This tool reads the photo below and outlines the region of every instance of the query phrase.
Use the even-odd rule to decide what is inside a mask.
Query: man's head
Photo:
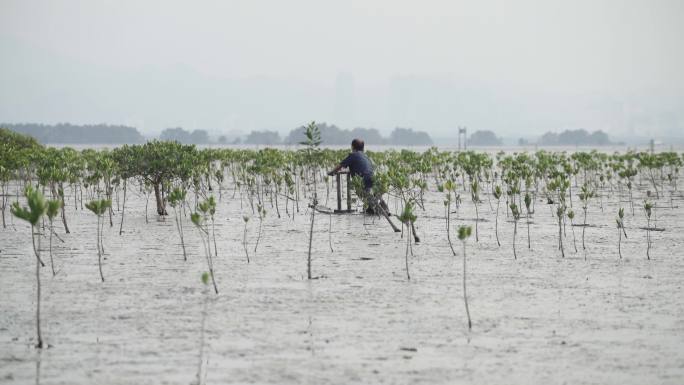
[[[353,151],[364,151],[364,141],[360,139],[356,138],[352,140],[351,146]]]

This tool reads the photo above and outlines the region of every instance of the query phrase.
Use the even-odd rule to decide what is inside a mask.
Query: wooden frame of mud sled
[[[315,209],[321,212],[329,214],[333,213],[336,214],[342,214],[355,212],[351,206],[351,177],[349,171],[341,171],[335,174],[336,187],[337,209],[332,210],[324,206],[317,206]],[[374,212],[384,217],[388,221],[394,232],[402,232],[392,221],[389,213],[385,211],[383,207],[375,200],[370,203],[373,207]],[[342,209],[342,195],[341,176],[342,174],[346,175],[346,209]]]
[[[351,207],[351,188],[350,190],[351,179],[349,171],[342,171],[335,174],[336,180],[336,186],[337,208],[333,212],[338,214],[342,213],[350,213],[354,211]],[[341,175],[346,174],[346,208],[344,211],[342,208],[341,180]]]

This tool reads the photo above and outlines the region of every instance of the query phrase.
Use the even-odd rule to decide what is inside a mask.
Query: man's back
[[[372,185],[373,167],[369,158],[361,151],[354,151],[347,156],[340,164],[344,167],[349,168],[351,176],[360,176],[363,178],[365,187],[369,189]]]

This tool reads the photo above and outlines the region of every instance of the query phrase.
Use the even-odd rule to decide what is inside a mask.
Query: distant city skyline
[[[336,125],[343,129],[374,128],[385,134],[400,126],[428,132],[433,138],[454,137],[457,126],[468,126],[470,131],[491,130],[504,137],[531,137],[571,129],[602,130],[613,137],[648,136],[684,136],[684,51],[680,47],[684,29],[684,1],[504,1],[351,1],[326,3],[295,0],[288,2],[204,2],[190,6],[183,2],[156,2],[22,1],[4,0],[0,14],[0,121],[89,124],[105,123],[131,125],[149,137],[171,127],[246,134],[254,130],[276,130],[282,134],[311,120]]]

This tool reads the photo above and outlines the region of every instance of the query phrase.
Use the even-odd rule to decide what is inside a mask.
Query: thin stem
[[[622,259],[621,250],[621,242],[622,232],[620,228],[618,228],[618,232],[619,236],[618,245],[619,258]]]
[[[311,208],[311,221],[309,239],[308,251],[307,262],[307,275],[308,279],[312,279],[311,270],[311,255],[313,236],[314,225],[315,215],[315,211],[316,200],[314,196],[314,207]]]
[[[465,308],[467,316],[468,322],[468,329],[471,330],[472,328],[472,324],[470,315],[469,310],[467,295],[466,286],[466,244],[464,240],[463,245],[463,250],[464,254],[463,259],[463,292]]]
[[[332,237],[332,214],[333,213],[329,214],[329,233],[328,231],[329,237],[329,245],[331,253],[335,251],[333,250]]]
[[[36,249],[34,245],[34,252],[36,256],[36,268],[35,272],[37,285],[36,296],[37,294],[36,311],[36,321],[37,341],[36,348],[43,348],[43,343],[41,329],[40,313],[41,297],[41,290],[40,271],[41,265],[44,266],[40,258],[39,253],[39,249]],[[32,225],[32,237],[33,239],[34,228]]]
[[[123,203],[121,213],[121,217],[119,233],[120,237],[122,234],[122,229],[124,221],[125,208],[127,193],[127,181],[128,180],[124,179],[123,190]]]
[[[515,244],[517,232],[517,220],[514,220],[514,225],[513,244],[513,249],[514,259],[516,259],[517,261],[516,246]]]
[[[254,252],[256,256],[257,249],[259,244],[262,231],[262,224],[263,220],[260,213],[259,221],[259,225],[257,239],[255,245]]]
[[[500,248],[500,245],[501,247],[498,235],[498,217],[500,202],[499,198],[497,201],[497,205],[495,221],[495,233],[497,244]]]
[[[35,229],[32,225],[31,233],[32,237],[32,243],[33,249],[37,259],[41,266],[46,266],[40,257],[38,249],[40,248],[36,248],[35,239]]]
[[[407,279],[410,280],[409,266],[408,264],[409,244],[411,240],[410,231],[411,233],[411,228],[408,224],[407,227],[407,240],[405,258],[405,264],[407,276]]]
[[[449,200],[447,204],[446,227],[447,236],[448,242],[452,252],[453,256],[456,256],[456,253],[453,247],[452,242],[450,238],[450,197]]]
[[[526,222],[527,226],[527,230],[528,246],[528,250],[531,250],[531,246],[530,231],[530,225],[529,216],[530,214],[528,210],[527,215]]]
[[[100,224],[101,220],[101,216],[99,214],[97,217],[98,221],[97,222],[97,236],[98,258],[98,262],[99,272],[103,283],[105,280],[103,275],[102,266],[102,261],[101,263],[102,258],[101,239]]]
[[[50,233],[49,240],[49,253],[51,265],[52,272],[54,277],[56,274],[54,266],[53,258],[52,253],[52,243],[53,225],[53,221],[50,217],[49,224],[49,229]]]
[[[248,263],[250,263],[247,246],[247,223],[246,221],[244,225],[243,238],[243,247],[245,251],[247,262]]]

